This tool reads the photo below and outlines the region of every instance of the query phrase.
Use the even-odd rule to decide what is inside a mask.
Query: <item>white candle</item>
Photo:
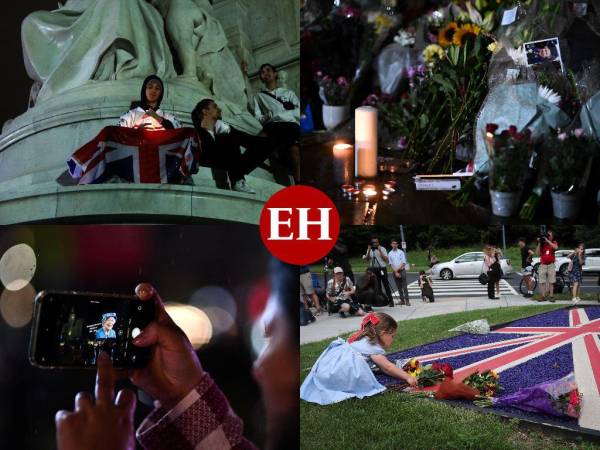
[[[363,106],[355,109],[355,175],[369,178],[377,176],[377,142],[378,138],[377,131],[377,109],[369,106]]]
[[[354,159],[354,153],[352,145],[348,144],[340,143],[333,146],[334,181],[337,183],[343,183],[345,184],[350,183],[353,175]]]

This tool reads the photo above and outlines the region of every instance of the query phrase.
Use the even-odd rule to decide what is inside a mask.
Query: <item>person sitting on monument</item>
[[[231,186],[234,191],[255,194],[254,190],[246,184],[245,177],[263,162],[268,156],[273,146],[271,139],[267,137],[254,136],[236,129],[222,120],[221,110],[214,100],[206,98],[200,101],[192,112],[192,121],[199,136],[202,147],[201,160],[201,165],[226,170],[228,174]],[[244,147],[245,151],[242,155],[241,147]]]
[[[279,157],[283,161],[289,166],[297,184],[300,180],[300,151],[299,147],[300,125],[300,102],[294,91],[278,86],[278,73],[275,67],[268,63],[264,63],[259,70],[259,76],[265,88],[254,96],[253,105],[253,113],[263,126],[264,133],[275,140]]]
[[[167,129],[182,128],[179,122],[174,116],[159,109],[164,93],[164,85],[161,79],[155,75],[150,75],[144,80],[140,95],[141,102],[132,102],[131,108],[127,113],[120,117],[118,125],[122,127],[134,128],[136,129],[141,128],[152,131],[158,131]]]

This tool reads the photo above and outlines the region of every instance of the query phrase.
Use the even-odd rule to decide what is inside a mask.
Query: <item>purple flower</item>
[[[411,66],[406,69],[406,76],[409,78],[413,78],[417,72],[417,70],[415,67]]]
[[[560,141],[563,141],[567,139],[567,134],[563,132],[564,133],[560,133],[557,137]]]
[[[396,147],[400,150],[403,150],[407,148],[408,146],[408,140],[405,136],[401,136],[397,141],[396,143]]]
[[[376,106],[379,100],[378,96],[375,94],[371,94],[363,101],[363,105],[366,106]]]
[[[584,130],[582,128],[578,128],[574,130],[574,133],[575,137],[579,139],[580,138],[584,136]]]
[[[416,67],[417,75],[421,76],[425,76],[427,69],[425,65],[421,64],[417,66]]]

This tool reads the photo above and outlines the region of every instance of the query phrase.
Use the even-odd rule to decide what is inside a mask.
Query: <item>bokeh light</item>
[[[14,328],[19,328],[28,324],[32,320],[33,304],[36,294],[34,287],[29,283],[25,287],[17,291],[13,290],[5,289],[0,297],[0,313],[2,317],[8,325]]]
[[[195,350],[206,344],[211,340],[213,333],[213,326],[207,314],[202,310],[193,306],[179,304],[169,303],[165,305],[166,311],[172,319],[184,332],[190,341]]]
[[[213,328],[213,336],[228,332],[234,327],[237,314],[237,305],[235,299],[229,291],[219,286],[207,286],[196,290],[189,300],[189,304],[198,308],[205,312],[209,318]]]
[[[0,280],[7,290],[18,291],[24,288],[32,279],[35,273],[36,267],[36,257],[32,248],[29,245],[21,243],[10,247],[3,255],[0,259]]]

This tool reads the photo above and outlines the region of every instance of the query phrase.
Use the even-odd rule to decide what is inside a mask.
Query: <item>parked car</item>
[[[483,271],[484,252],[470,252],[461,255],[451,261],[438,263],[432,267],[432,274],[435,278],[439,278],[445,280],[450,280],[454,278],[467,277],[478,277]],[[510,259],[502,257],[501,260],[501,267],[505,277],[511,275],[513,271],[512,265]]]
[[[586,259],[586,263],[583,267],[583,272],[594,273],[600,273],[600,248],[590,248],[585,250]]]
[[[556,271],[562,273],[563,275],[567,273],[568,266],[569,262],[568,256],[574,251],[571,249],[557,249],[555,252],[555,265]],[[540,261],[540,257],[533,257],[533,265],[536,270],[539,268]],[[587,256],[587,250],[586,253]]]

